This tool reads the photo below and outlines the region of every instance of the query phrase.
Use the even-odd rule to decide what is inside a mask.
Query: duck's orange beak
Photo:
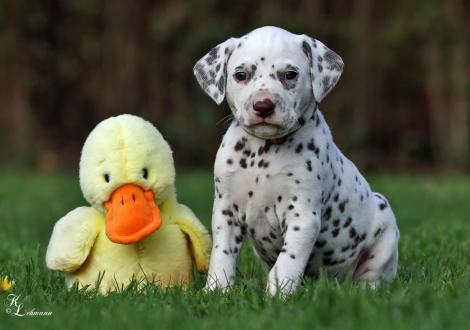
[[[137,242],[156,231],[161,226],[161,218],[158,206],[155,204],[152,191],[146,191],[139,186],[134,184],[126,184],[114,190],[109,199],[104,205],[107,211],[106,218],[106,234],[111,241],[122,244],[131,244]]]

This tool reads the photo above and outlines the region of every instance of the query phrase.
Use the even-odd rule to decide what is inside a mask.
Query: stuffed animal
[[[84,196],[91,206],[78,207],[63,217],[55,224],[46,255],[47,266],[51,269],[66,272],[66,282],[69,287],[78,282],[79,286],[93,288],[99,283],[98,289],[104,293],[124,287],[133,279],[141,283],[152,281],[159,285],[185,284],[191,281],[193,261],[199,272],[207,272],[211,241],[208,232],[189,208],[177,202],[174,183],[175,169],[170,147],[153,125],[139,117],[125,114],[104,120],[90,133],[83,147],[80,162],[80,185]]]

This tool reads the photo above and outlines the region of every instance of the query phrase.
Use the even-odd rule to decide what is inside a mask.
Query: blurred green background
[[[211,168],[218,144],[227,125],[218,122],[229,113],[228,105],[218,107],[201,91],[192,74],[193,64],[212,47],[232,36],[240,36],[259,26],[276,25],[300,34],[304,33],[321,40],[343,57],[346,65],[342,78],[334,90],[321,105],[340,148],[363,169],[378,171],[469,170],[470,54],[470,2],[466,0],[324,1],[301,0],[287,1],[272,0],[252,1],[177,0],[149,1],[45,0],[41,1],[0,0],[0,161],[5,164],[47,171],[77,168],[80,149],[89,131],[103,118],[122,113],[131,113],[143,116],[157,126],[174,148],[177,166]]]

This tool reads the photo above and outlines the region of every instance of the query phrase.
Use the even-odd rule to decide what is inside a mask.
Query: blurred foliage
[[[346,64],[342,79],[321,107],[341,148],[362,166],[371,169],[394,169],[431,167],[465,169],[469,166],[469,131],[470,65],[469,60],[470,2],[466,0],[401,0],[382,2],[367,0],[349,1],[273,0],[225,2],[212,0],[118,1],[76,0],[0,0],[0,161],[29,165],[44,170],[76,166],[81,146],[90,130],[103,118],[121,113],[135,113],[155,123],[173,147],[178,164],[210,166],[226,125],[218,123],[229,114],[228,105],[217,107],[199,88],[192,74],[193,64],[212,47],[232,36],[240,36],[259,26],[276,25],[300,34],[304,33],[323,41],[342,56]]]

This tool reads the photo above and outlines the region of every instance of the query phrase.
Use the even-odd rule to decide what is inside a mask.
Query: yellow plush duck
[[[91,206],[78,207],[67,214],[56,223],[47,249],[46,262],[50,269],[66,272],[66,280],[69,287],[78,282],[80,287],[85,286],[94,287],[99,282],[99,290],[104,293],[126,286],[132,279],[152,281],[162,286],[191,282],[193,261],[198,271],[203,272],[207,271],[211,242],[208,232],[189,208],[177,202],[174,184],[175,172],[171,148],[152,124],[136,116],[125,114],[102,121],[89,135],[82,150],[80,165],[80,185],[85,198]]]

